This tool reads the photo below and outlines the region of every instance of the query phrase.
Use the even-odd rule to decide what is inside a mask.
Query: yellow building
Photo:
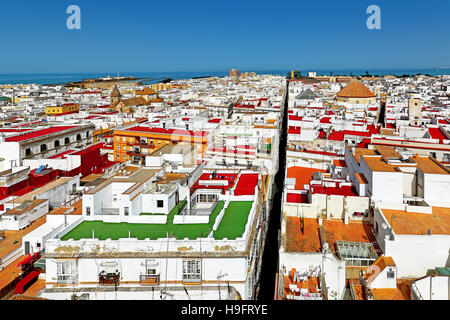
[[[66,104],[59,106],[50,106],[46,107],[45,111],[46,115],[61,115],[74,113],[78,113],[80,109],[80,108],[79,104],[78,104],[68,103],[70,104]]]

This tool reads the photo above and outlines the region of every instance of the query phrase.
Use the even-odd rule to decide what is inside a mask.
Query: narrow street
[[[286,145],[287,138],[288,106],[289,83],[287,80],[285,102],[279,149],[279,169],[275,177],[274,196],[267,229],[262,260],[259,288],[257,299],[260,300],[273,300],[275,287],[275,276],[277,271],[278,265],[279,237],[279,232],[281,224],[281,207],[282,197],[285,175]]]

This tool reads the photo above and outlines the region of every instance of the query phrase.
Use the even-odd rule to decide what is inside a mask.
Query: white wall
[[[436,276],[430,277],[431,276],[415,281],[412,286],[412,297],[417,299],[421,296],[425,300],[450,300],[450,276]]]
[[[186,258],[132,258],[106,259],[98,258],[83,258],[77,259],[78,282],[83,283],[76,287],[98,287],[98,273],[105,268],[101,265],[107,262],[112,262],[116,263],[121,274],[121,287],[126,286],[139,286],[139,276],[146,273],[145,266],[146,260],[151,260],[160,275],[161,287],[165,281],[172,282],[176,282],[176,286],[182,286],[182,279],[183,271],[182,262]],[[231,284],[237,288],[243,298],[245,299],[245,283],[247,279],[247,262],[245,257],[238,257],[234,258],[202,258],[202,280],[210,282],[202,285],[212,285],[217,286],[217,276],[220,274],[229,274],[221,279],[221,284],[226,285],[226,281],[231,281]],[[56,259],[46,259],[46,277],[47,287],[50,288],[56,283],[57,275],[57,266]]]
[[[449,199],[450,191],[450,174],[430,174],[424,173],[424,198],[426,202],[432,206],[450,207],[450,197]]]
[[[11,215],[5,214],[1,215],[0,224],[0,229],[11,230],[18,230],[22,229],[26,227],[34,221],[41,217],[49,212],[49,202],[45,201],[34,208],[20,215]]]
[[[396,266],[386,266],[372,281],[370,284],[370,288],[373,289],[396,288],[397,288],[397,273]],[[392,278],[388,278],[386,273],[390,270],[394,271],[394,277]]]
[[[0,168],[2,170],[10,169],[11,167],[11,161],[14,161],[13,166],[19,166],[21,165],[20,160],[20,146],[19,142],[1,142],[0,145],[0,158],[3,158],[4,160],[2,163],[4,164],[4,168]],[[15,165],[14,164],[15,161]]]
[[[385,256],[392,256],[397,266],[398,274],[399,277],[420,277],[425,276],[428,270],[438,267],[445,267],[449,258],[450,246],[450,236],[446,235],[395,235],[395,240],[385,240]]]

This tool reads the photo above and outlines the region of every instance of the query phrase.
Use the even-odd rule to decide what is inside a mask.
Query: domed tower
[[[115,108],[120,102],[122,97],[120,92],[116,85],[114,87],[110,95],[110,108]]]

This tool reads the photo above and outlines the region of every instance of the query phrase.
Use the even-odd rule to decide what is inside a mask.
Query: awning
[[[31,254],[28,255],[28,256],[17,265],[17,267],[19,267],[23,264],[26,264],[30,262],[32,258]]]
[[[15,289],[15,294],[23,294],[24,288],[27,284],[39,276],[39,272],[37,271],[32,271],[20,281],[17,285]]]

